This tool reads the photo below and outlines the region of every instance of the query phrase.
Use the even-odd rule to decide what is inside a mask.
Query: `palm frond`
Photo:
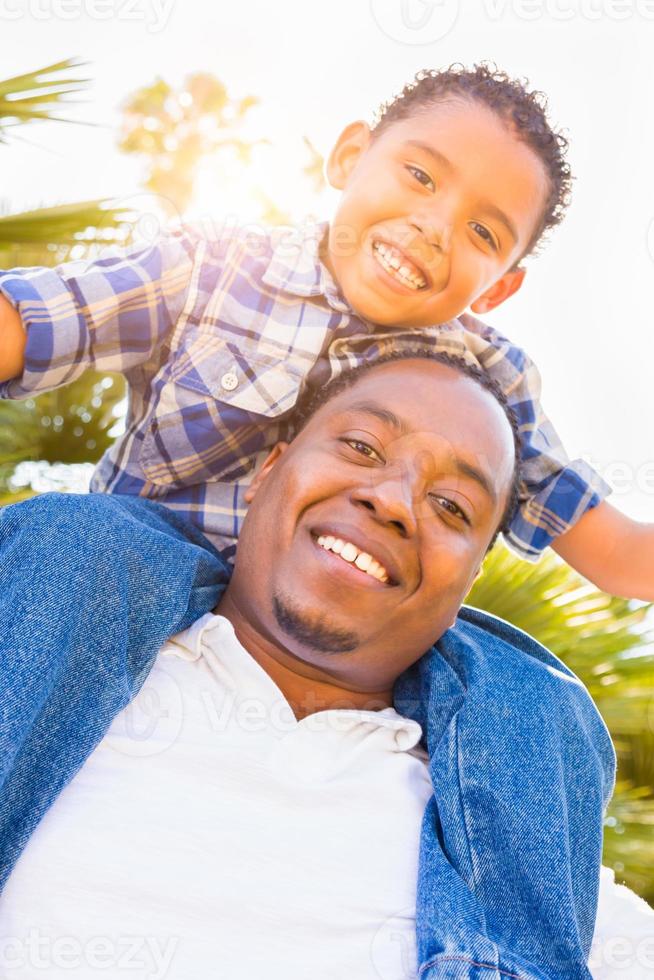
[[[126,208],[114,208],[108,199],[98,199],[37,209],[17,214],[0,217],[0,248],[24,244],[48,245],[108,243],[123,240],[116,229],[127,212]]]
[[[607,815],[603,861],[615,870],[618,880],[623,880],[651,902],[654,898],[652,867],[654,853],[654,741],[652,737],[654,672],[654,654],[647,626],[651,624],[650,606],[602,594],[552,554],[545,555],[536,565],[526,564],[498,545],[489,555],[482,574],[467,597],[467,602],[501,617],[538,639],[569,666],[587,686],[612,735],[618,759],[619,780]]]
[[[122,377],[105,375],[89,370],[73,384],[42,394],[38,398],[21,401],[7,401],[0,406],[0,490],[19,462],[41,460],[53,463],[84,463],[97,461],[114,440],[112,432],[118,421],[118,407],[125,397],[125,382]]]
[[[0,142],[6,142],[6,133],[12,126],[39,121],[58,121],[75,122],[57,114],[59,110],[73,103],[65,97],[84,91],[90,79],[76,77],[70,72],[84,64],[76,59],[65,59],[34,71],[11,77],[0,81]]]

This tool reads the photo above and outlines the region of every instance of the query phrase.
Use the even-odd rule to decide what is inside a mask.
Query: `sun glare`
[[[250,161],[244,161],[235,153],[223,153],[218,157],[206,160],[200,165],[193,199],[186,216],[193,220],[231,217],[246,221],[270,220],[274,223],[299,220],[308,214],[325,215],[327,193],[316,191],[311,179],[302,170],[308,163],[306,147],[299,141],[290,146],[263,143],[253,149]]]

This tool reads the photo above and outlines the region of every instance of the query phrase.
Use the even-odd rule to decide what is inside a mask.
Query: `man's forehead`
[[[370,420],[377,422],[389,432],[398,451],[431,454],[442,462],[445,457],[459,477],[473,479],[495,501],[513,470],[514,460],[513,434],[504,410],[492,393],[485,389],[473,378],[442,362],[428,358],[407,358],[374,367],[322,408],[333,425]]]
[[[323,406],[325,412],[367,412],[401,434],[417,430],[438,432],[438,425],[449,420],[455,428],[458,420],[466,418],[461,410],[465,405],[468,415],[472,409],[480,418],[496,419],[508,427],[508,422],[501,407],[492,393],[486,390],[473,378],[454,367],[430,357],[406,357],[371,367],[345,389]]]

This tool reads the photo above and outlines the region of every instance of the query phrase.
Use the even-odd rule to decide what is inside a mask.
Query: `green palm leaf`
[[[31,245],[107,243],[124,239],[125,233],[117,227],[127,212],[127,208],[112,208],[109,200],[99,199],[55,206],[0,217],[0,249],[21,244]]]
[[[79,67],[83,63],[75,59],[67,59],[36,70],[0,81],[0,142],[6,141],[7,130],[14,126],[37,121],[74,121],[57,115],[57,110],[73,103],[66,96],[77,94],[85,89],[89,80],[72,76],[71,71]]]
[[[654,746],[653,721],[654,652],[647,629],[650,606],[602,594],[552,554],[546,554],[535,566],[519,560],[504,548],[496,547],[489,555],[482,574],[473,587],[466,601],[505,619],[536,638],[565,662],[585,682],[611,733],[617,751],[619,780],[607,816],[603,861],[616,871],[616,875],[649,900],[654,901]]]

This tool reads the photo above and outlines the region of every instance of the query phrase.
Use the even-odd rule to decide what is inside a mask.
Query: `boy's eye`
[[[497,247],[495,240],[489,230],[484,226],[476,222],[471,222],[470,225],[478,236],[481,238],[496,251]]]
[[[412,165],[407,165],[407,170],[414,176],[416,180],[424,186],[433,191],[435,190],[434,182],[428,174],[420,168]]]
[[[361,440],[355,439],[344,439],[343,442],[344,442],[358,453],[372,460],[383,462],[382,459],[375,449],[374,449],[367,443]]]
[[[470,521],[468,517],[458,504],[449,498],[434,494],[432,494],[431,498],[437,505],[437,506],[451,515],[462,520],[469,525]]]

